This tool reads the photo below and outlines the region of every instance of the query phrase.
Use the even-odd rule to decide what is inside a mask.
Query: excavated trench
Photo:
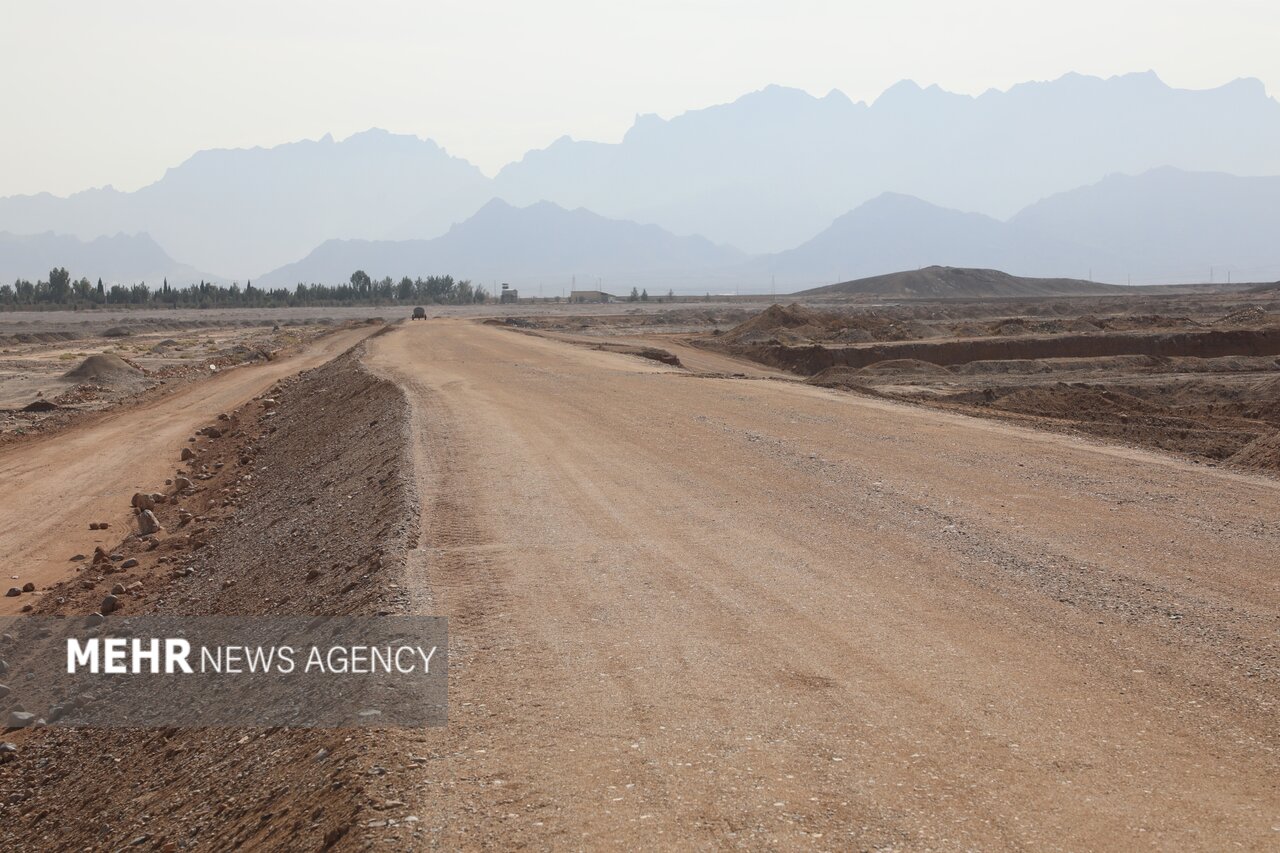
[[[1144,334],[1067,334],[1048,337],[996,337],[975,339],[909,341],[838,347],[773,343],[748,344],[727,347],[731,353],[803,375],[813,375],[833,367],[861,368],[884,361],[910,359],[945,366],[981,361],[1003,361],[1019,359],[1083,358],[1132,355],[1212,358],[1230,356],[1280,356],[1280,328],[1163,332]],[[714,348],[722,348],[713,343],[702,342]]]

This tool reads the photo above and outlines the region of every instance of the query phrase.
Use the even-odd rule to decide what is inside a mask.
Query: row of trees
[[[48,281],[31,282],[20,278],[12,285],[0,285],[0,310],[31,308],[93,308],[101,306],[139,306],[185,308],[239,307],[274,307],[393,304],[400,303],[467,304],[487,302],[491,295],[484,287],[446,275],[411,279],[405,276],[397,282],[390,277],[375,281],[361,269],[352,274],[349,283],[337,285],[299,284],[294,288],[267,289],[254,287],[250,281],[243,289],[234,283],[228,286],[204,282],[183,287],[171,287],[166,279],[160,288],[153,290],[145,284],[104,286],[100,278],[95,285],[86,277],[73,282],[66,268],[51,269]]]

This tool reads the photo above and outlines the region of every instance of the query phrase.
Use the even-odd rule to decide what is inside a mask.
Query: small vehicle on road
[[[418,306],[413,309],[412,315],[412,319],[416,320],[421,319],[426,319],[426,313],[425,308],[421,306]]]

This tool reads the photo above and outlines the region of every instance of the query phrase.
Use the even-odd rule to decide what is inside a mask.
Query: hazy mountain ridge
[[[212,278],[174,260],[147,234],[103,236],[90,241],[83,241],[73,236],[49,233],[33,235],[17,235],[0,231],[0,268],[6,277],[0,283],[11,284],[17,278],[48,281],[50,269],[67,268],[75,279],[88,275],[95,281],[100,277],[107,283],[127,283],[144,282],[158,287],[166,278],[175,283]]]
[[[619,144],[586,143],[563,139],[504,168],[495,179],[498,193],[517,204],[542,199],[584,206],[606,215],[659,224],[677,233],[696,233],[752,251],[775,251],[795,246],[841,214],[884,192],[910,194],[943,206],[1007,217],[1036,200],[1121,172],[1134,173],[1161,166],[1254,174],[1280,174],[1280,106],[1256,80],[1240,80],[1202,92],[1170,88],[1151,72],[1106,79],[1070,74],[1054,81],[1026,83],[972,97],[902,81],[870,104],[852,101],[837,90],[819,99],[798,90],[770,87],[728,104],[687,113],[668,120],[643,115]]]
[[[1050,197],[1027,208],[1005,222],[990,217],[943,208],[909,196],[885,193],[835,220],[827,229],[794,249],[755,260],[750,275],[754,283],[767,283],[766,274],[781,283],[805,285],[842,281],[932,265],[1000,269],[1018,276],[1087,279],[1121,284],[1182,283],[1208,281],[1214,266],[1216,279],[1266,281],[1280,276],[1280,245],[1274,236],[1280,223],[1280,177],[1247,178],[1215,173],[1190,173],[1166,167],[1135,175],[1111,175],[1096,183]]]
[[[546,201],[520,209],[497,199],[435,241],[330,240],[323,243],[300,260],[253,280],[261,284],[292,285],[302,281],[342,282],[358,267],[378,277],[440,273],[520,285],[564,284],[577,274],[585,285],[603,276],[615,287],[642,286],[683,289],[783,291],[936,265],[999,269],[1018,276],[1087,279],[1117,283],[1174,283],[1208,280],[1210,266],[1217,266],[1217,279],[1266,281],[1280,276],[1280,249],[1273,237],[1280,215],[1280,178],[1248,178],[1160,169],[1136,176],[1113,175],[1093,185],[1048,198],[1005,222],[984,215],[943,208],[910,196],[888,192],[857,207],[793,250],[753,257],[699,237],[678,237],[656,226],[610,219],[583,209],[570,211]],[[92,256],[72,246],[63,259],[14,267],[13,256],[0,253],[0,276],[45,274],[49,265],[68,265],[74,274],[117,276],[124,280],[150,279],[161,266],[148,258],[133,275],[113,259],[104,267]]]
[[[681,277],[702,270],[723,269],[740,263],[745,256],[736,249],[716,245],[701,237],[675,236],[657,227],[608,219],[583,209],[569,210],[544,201],[520,209],[495,198],[470,218],[433,240],[386,241],[328,240],[301,260],[260,277],[260,285],[291,285],[301,282],[331,282],[345,280],[355,269],[363,269],[374,278],[450,274],[487,283],[497,280],[519,285],[551,280],[563,286],[575,275],[582,277],[582,288],[593,287],[596,277],[626,274],[629,281],[648,275],[668,274]]]
[[[331,137],[264,148],[200,151],[154,183],[130,194],[107,188],[90,190],[62,199],[45,194],[0,199],[0,230],[22,233],[53,231],[88,238],[121,232],[148,232],[167,252],[199,268],[243,279],[301,256],[331,237],[381,237],[414,220],[424,236],[432,236],[473,212],[490,197],[489,180],[471,164],[451,156],[432,141],[371,130],[336,143]]]
[[[1213,172],[1191,173],[1167,167],[1136,175],[1111,175],[1096,183],[1049,197],[1024,209],[1010,220],[1010,226],[1041,235],[1069,234],[1080,243],[1096,250],[1089,263],[1097,276],[1123,282],[1131,274],[1144,281],[1164,278],[1176,281],[1210,276],[1210,267],[1215,267],[1218,281],[1230,270],[1237,280],[1267,280],[1280,276],[1280,177],[1243,177]]]
[[[1042,234],[980,214],[944,208],[907,195],[887,192],[841,216],[819,234],[795,248],[760,259],[756,264],[756,276],[767,274],[780,283],[802,285],[818,281],[839,282],[895,271],[935,265],[1002,269],[1019,275],[1068,274],[1079,268],[1078,277],[1087,277],[1089,259],[1104,253],[1052,234]]]
[[[88,238],[122,232],[147,233],[169,254],[213,277],[259,280],[261,272],[341,253],[324,241],[421,242],[463,222],[494,196],[524,207],[543,201],[613,220],[655,224],[668,236],[701,235],[710,242],[775,253],[750,259],[725,257],[721,268],[676,250],[667,266],[687,286],[806,286],[931,264],[1001,268],[1022,275],[1144,281],[1209,276],[1209,266],[1233,264],[1259,280],[1280,274],[1268,234],[1280,223],[1275,197],[1280,179],[1186,174],[1189,169],[1280,174],[1280,105],[1253,79],[1201,91],[1175,90],[1147,72],[1103,79],[1073,74],[971,97],[902,81],[867,105],[834,91],[823,97],[776,86],[668,119],[642,114],[619,143],[579,142],[566,137],[505,167],[493,181],[431,141],[379,131],[261,148],[201,151],[150,185],[130,194],[105,187],[58,199],[47,194],[0,199],[0,229],[23,234],[51,231]],[[551,260],[522,247],[528,270],[499,265],[492,245],[519,235],[493,221],[494,232],[468,255],[454,237],[455,274],[527,280],[546,274]],[[627,253],[611,259],[585,249],[554,265],[622,270]],[[595,240],[584,218],[579,241]]]

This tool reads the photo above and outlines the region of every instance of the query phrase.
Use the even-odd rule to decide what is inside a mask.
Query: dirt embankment
[[[910,359],[941,365],[955,365],[978,361],[1000,361],[1016,359],[1082,358],[1129,355],[1168,357],[1188,356],[1206,358],[1233,356],[1280,356],[1280,327],[1251,330],[1244,329],[1170,332],[1146,334],[1072,334],[1047,337],[997,337],[980,339],[917,341],[844,347],[799,346],[771,343],[750,346],[739,352],[761,362],[804,375],[813,375],[832,367],[862,368],[883,361]]]
[[[1034,426],[1085,433],[1100,438],[1254,469],[1277,470],[1276,436],[1280,426],[1274,383],[1280,350],[1280,326],[1262,306],[1249,303],[1209,317],[1201,310],[1197,319],[1165,313],[1134,313],[1105,317],[1092,314],[1047,320],[1024,317],[950,326],[955,331],[972,324],[972,337],[888,342],[889,329],[878,329],[879,341],[852,346],[837,343],[852,325],[833,333],[839,322],[863,322],[869,317],[816,312],[798,305],[774,306],[728,332],[692,342],[805,376],[810,384],[849,389],[985,415],[1004,417]]]
[[[152,540],[131,533],[114,550],[120,559],[86,560],[77,577],[33,597],[32,610],[43,613],[91,613],[117,583],[129,591],[118,596],[123,613],[278,615],[395,612],[401,608],[406,551],[414,545],[419,514],[408,454],[408,409],[400,390],[366,371],[354,351],[274,387],[269,394],[213,423],[187,446],[195,457],[177,467],[173,483],[192,487],[175,494],[175,485],[155,486],[163,498],[154,509],[165,529]],[[0,773],[0,847],[12,850],[95,849],[319,849],[356,844],[353,829],[373,804],[366,784],[380,773],[377,736],[366,731],[269,729],[72,730],[49,727],[8,732],[18,751]],[[68,531],[68,557],[75,546],[75,533]]]
[[[1109,358],[984,361],[949,367],[908,360],[880,362],[861,369],[834,367],[807,379],[808,384],[871,393],[984,416],[1004,417],[1032,426],[1085,434],[1125,444],[1154,448],[1216,463],[1225,462],[1243,468],[1280,472],[1280,357],[1228,357],[1213,359],[1122,356]]]

